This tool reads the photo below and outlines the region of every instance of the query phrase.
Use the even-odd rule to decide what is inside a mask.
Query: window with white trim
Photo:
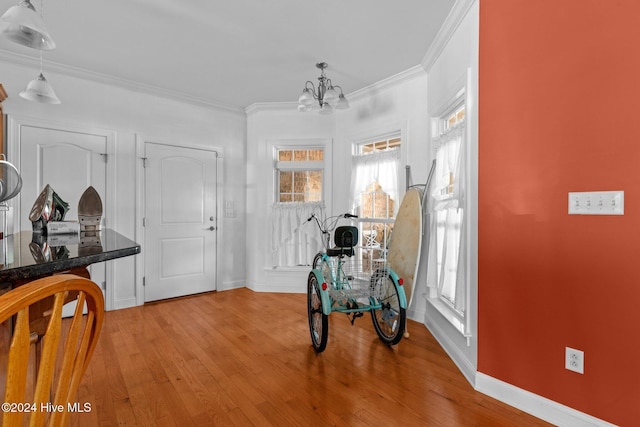
[[[372,271],[386,261],[387,246],[395,220],[395,215],[398,208],[398,173],[400,158],[401,139],[399,134],[393,134],[388,136],[354,144],[352,162],[352,182],[351,197],[354,213],[359,216],[360,240],[360,253],[363,269]]]
[[[323,186],[324,152],[323,148],[319,147],[305,148],[276,148],[277,189],[278,193],[277,198],[278,202],[320,202],[323,198]]]
[[[466,116],[464,95],[462,95],[447,112],[436,120],[434,127],[437,133],[432,139],[436,163],[436,168],[430,188],[430,202],[428,207],[430,235],[434,237],[430,241],[428,271],[432,272],[428,278],[428,299],[463,335],[470,336],[467,325],[468,301],[468,288],[466,282],[466,245],[465,232],[467,225],[465,214],[465,116]]]
[[[275,202],[272,209],[272,231],[271,235],[273,267],[292,267],[309,265],[315,254],[322,249],[322,242],[319,232],[314,228],[315,224],[306,221],[312,213],[322,218],[324,214],[325,147],[317,146],[296,145],[274,147],[275,194],[274,198]]]

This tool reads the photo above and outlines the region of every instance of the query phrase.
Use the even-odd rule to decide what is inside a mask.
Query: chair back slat
[[[64,303],[64,292],[59,292],[55,295],[53,309],[49,312],[50,319],[44,336],[42,354],[38,370],[38,374],[34,396],[34,401],[36,408],[40,408],[42,403],[46,403],[51,401],[50,395],[53,378],[58,347],[59,346],[62,323],[62,310]],[[31,424],[38,425],[42,425],[44,421],[45,415],[45,411],[36,411],[31,414]]]
[[[27,375],[28,365],[23,361],[28,360],[30,345],[29,316],[29,308],[25,307],[18,311],[15,320],[15,325],[8,356],[5,392],[4,402],[13,403],[24,402],[24,398],[26,391]],[[2,425],[9,427],[21,425],[22,413],[19,412],[3,411],[3,421]]]
[[[85,294],[81,292],[78,296],[78,301],[76,306],[74,315],[67,337],[64,349],[64,354],[62,367],[59,374],[58,386],[54,400],[54,405],[65,405],[69,399],[68,390],[74,390],[72,378],[75,372],[83,372],[82,367],[77,365],[83,362],[86,352],[86,342],[90,335],[84,333],[82,336],[83,340],[79,345],[78,341],[83,331],[82,316],[82,311],[84,306]],[[63,416],[62,413],[52,414],[53,419]],[[88,318],[87,320],[87,327],[92,326]],[[77,376],[81,377],[81,374]]]

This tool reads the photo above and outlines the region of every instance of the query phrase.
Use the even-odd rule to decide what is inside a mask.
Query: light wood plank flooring
[[[410,321],[411,338],[390,349],[377,338],[368,314],[351,325],[345,315],[333,313],[329,318],[329,341],[326,351],[317,355],[311,346],[306,313],[306,295],[297,294],[254,293],[246,288],[173,300],[108,313],[98,347],[78,392],[78,402],[91,404],[91,412],[73,415],[72,425],[87,426],[207,426],[211,425],[302,426],[376,426],[387,425],[418,426],[542,426],[548,424],[475,391],[423,325]]]

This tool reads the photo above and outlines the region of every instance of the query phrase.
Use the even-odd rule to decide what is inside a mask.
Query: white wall
[[[275,200],[274,179],[274,160],[272,146],[278,142],[316,140],[331,140],[333,132],[333,116],[327,116],[314,113],[302,113],[297,111],[296,104],[255,104],[248,109],[247,124],[247,173],[246,190],[247,220],[246,251],[247,287],[257,291],[284,292],[306,292],[306,281],[309,270],[304,268],[281,270],[274,270],[271,265],[271,207]]]
[[[171,141],[177,145],[184,145],[222,148],[224,175],[224,199],[234,201],[237,217],[223,220],[223,250],[219,258],[223,270],[222,283],[217,284],[219,289],[243,286],[245,281],[244,246],[245,242],[244,211],[246,119],[243,111],[234,111],[183,102],[150,95],[106,84],[46,71],[45,64],[45,74],[62,101],[61,105],[45,105],[24,100],[17,95],[37,74],[39,70],[5,60],[1,62],[2,68],[0,80],[8,94],[8,99],[3,103],[5,114],[29,118],[50,120],[75,127],[104,129],[116,132],[115,154],[116,170],[115,182],[116,190],[116,216],[110,220],[109,227],[139,242],[141,237],[135,234],[135,210],[136,202],[135,183],[135,138],[138,133]],[[135,304],[135,264],[132,257],[115,261],[117,273],[113,283],[106,286],[115,286],[116,309]]]
[[[435,117],[443,113],[442,109],[454,98],[459,89],[467,85],[467,70],[470,69],[469,85],[466,89],[467,104],[466,121],[470,137],[468,144],[471,167],[467,182],[468,214],[469,226],[471,231],[469,252],[470,264],[469,269],[471,336],[468,340],[456,329],[432,306],[428,303],[425,323],[471,383],[475,385],[475,377],[477,366],[477,227],[477,173],[478,157],[477,153],[478,117],[477,104],[478,88],[479,18],[478,1],[459,1],[454,9],[453,14],[458,14],[452,27],[443,27],[436,43],[432,46],[423,63],[428,72],[428,115]],[[422,273],[421,280],[426,280],[426,275]],[[425,265],[427,260],[423,259],[421,264]]]

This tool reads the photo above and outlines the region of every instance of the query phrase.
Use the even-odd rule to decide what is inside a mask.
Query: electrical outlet
[[[567,347],[566,346],[565,361],[565,369],[573,371],[584,375],[584,353],[583,351]]]

